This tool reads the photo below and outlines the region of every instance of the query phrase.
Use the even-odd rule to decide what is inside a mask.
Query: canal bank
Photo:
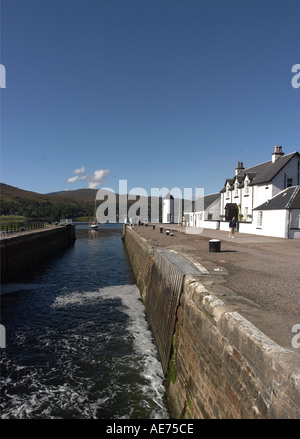
[[[60,252],[66,249],[74,243],[75,239],[75,227],[72,225],[64,226],[47,226],[43,228],[35,230],[22,231],[6,235],[0,242],[1,258],[1,283],[13,282],[20,275],[27,270],[34,271],[37,266],[47,258],[51,257]]]
[[[279,311],[274,312],[248,297],[242,296],[228,286],[232,273],[229,259],[235,257],[238,261],[249,256],[246,250],[224,243],[220,253],[214,254],[208,252],[209,237],[184,235],[175,230],[172,236],[160,232],[159,228],[137,226],[133,228],[126,227],[123,238],[154,335],[166,378],[170,409],[173,418],[267,418],[271,419],[288,418],[299,418],[300,391],[299,386],[299,350],[293,348],[291,326],[286,338],[272,336],[272,327],[281,324]],[[201,259],[197,258],[192,250],[196,240],[202,249]],[[259,256],[258,242],[253,239],[252,247]],[[260,244],[265,247],[272,246],[271,240]],[[228,271],[226,268],[228,256]]]

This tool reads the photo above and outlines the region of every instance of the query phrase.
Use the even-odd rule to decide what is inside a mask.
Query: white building
[[[253,220],[251,226],[253,233],[268,236],[287,238],[300,238],[300,186],[293,186],[282,191],[270,200],[253,209]]]
[[[245,169],[242,162],[238,162],[234,177],[226,179],[225,184],[221,192],[221,216],[220,229],[228,231],[228,222],[234,215],[239,221],[239,232],[252,233],[272,236],[291,237],[297,237],[297,232],[293,233],[287,232],[287,223],[283,221],[278,222],[279,218],[279,210],[283,210],[282,215],[285,217],[289,208],[277,209],[265,209],[265,203],[270,203],[272,199],[282,191],[293,186],[299,186],[300,157],[299,152],[295,152],[285,155],[281,146],[275,146],[274,152],[270,161]],[[261,228],[257,228],[257,214],[261,217],[269,218],[269,220],[265,220],[265,227]],[[272,226],[267,234],[267,224],[272,223]],[[293,214],[291,219],[294,222],[290,225],[297,223]],[[265,215],[257,212],[262,212],[265,210],[269,211]],[[291,195],[291,191],[287,191],[285,197]],[[297,210],[294,203],[292,209]],[[264,205],[264,209],[257,208]],[[278,199],[275,204],[270,204],[273,206],[277,203]]]
[[[163,198],[162,211],[162,222],[165,223],[174,223],[174,197],[169,193]]]
[[[221,215],[227,220],[231,219],[233,211],[236,217],[240,216],[239,219],[247,220],[252,218],[252,210],[276,195],[282,190],[292,186],[299,185],[299,168],[300,156],[298,152],[294,152],[286,155],[282,152],[282,146],[276,146],[271,160],[261,164],[245,169],[242,162],[238,162],[234,177],[226,179],[225,185],[221,191]]]
[[[186,211],[184,213],[184,218],[186,226],[191,227],[207,228],[211,228],[216,229],[218,225],[220,217],[220,205],[221,197],[219,193],[207,195],[198,199],[196,205],[201,206],[201,210],[197,209],[198,210]],[[196,203],[192,203],[193,208]]]

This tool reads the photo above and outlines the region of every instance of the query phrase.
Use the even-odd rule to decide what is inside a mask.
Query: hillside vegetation
[[[82,216],[93,216],[95,203],[95,198],[97,190],[89,189],[84,189],[76,191],[68,191],[51,194],[41,194],[16,188],[0,182],[1,204],[1,215],[14,215],[23,216],[29,218],[44,218],[50,220],[58,220],[61,218],[74,218]]]
[[[97,189],[82,189],[70,191],[64,191],[46,194],[41,194],[34,192],[23,190],[0,182],[1,205],[0,212],[2,217],[6,215],[12,216],[21,216],[34,219],[44,219],[50,221],[57,221],[63,218],[92,218],[94,214]],[[148,206],[149,198],[143,198],[143,204],[147,206],[148,212],[150,218],[151,201]],[[116,198],[116,215],[118,220],[119,207],[118,204],[119,197],[117,193]],[[127,201],[128,209],[136,201]],[[101,203],[98,201],[97,206]]]

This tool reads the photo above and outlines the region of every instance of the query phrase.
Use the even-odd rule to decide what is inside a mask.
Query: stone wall
[[[201,276],[190,275],[188,269],[184,269],[182,289],[177,307],[173,309],[175,322],[169,364],[165,373],[170,410],[173,418],[214,419],[242,418],[246,419],[261,418],[277,419],[282,418],[300,418],[300,385],[299,354],[279,346],[229,306],[208,291],[201,282]],[[152,286],[163,290],[155,294],[163,301],[167,291],[159,279],[161,275],[154,269],[157,250],[128,226],[124,240],[146,309],[148,314]],[[172,273],[164,264],[159,264],[162,270]],[[152,328],[155,339],[159,338],[155,331],[158,331],[157,326]],[[168,262],[173,265],[171,258]]]
[[[147,240],[139,236],[129,227],[124,226],[123,233],[123,241],[126,247],[130,259],[131,265],[136,281],[138,287],[140,291],[143,302],[145,302],[147,296],[147,292],[150,284],[152,267],[153,261],[154,253],[153,249]]]
[[[72,224],[65,226],[59,226],[48,229],[43,229],[32,231],[32,233],[26,233],[0,240],[1,258],[1,283],[12,282],[16,280],[18,276],[28,270],[34,270],[38,265],[48,257],[54,256],[59,252],[66,249],[75,242],[75,228]]]
[[[186,273],[197,275],[199,271],[189,263],[181,256],[176,253],[163,249],[158,249],[154,251],[154,258],[151,273],[151,277],[145,301],[145,306],[147,314],[154,336],[160,357],[164,373],[168,373],[169,361],[172,349],[172,342],[176,320],[176,312],[179,305],[180,298],[183,288],[183,284]]]
[[[281,418],[299,418],[300,396],[300,388],[299,357],[292,351],[282,348],[261,332],[238,313],[229,311],[222,301],[208,292],[199,281],[187,275],[180,305],[177,311],[177,321],[173,344],[174,347],[172,361],[173,376],[168,387],[169,400],[174,417],[193,418],[241,418],[245,419],[262,418],[274,419]]]

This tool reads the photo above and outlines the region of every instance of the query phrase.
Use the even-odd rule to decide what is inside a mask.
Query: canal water
[[[127,254],[122,242],[122,229],[120,225],[102,225],[98,231],[91,231],[85,226],[76,226],[76,240],[74,246],[16,284],[9,284],[1,287],[1,322],[6,328],[6,348],[1,350],[1,418],[28,419],[48,418],[148,419],[169,418],[166,401],[162,369],[137,286],[135,284]]]

